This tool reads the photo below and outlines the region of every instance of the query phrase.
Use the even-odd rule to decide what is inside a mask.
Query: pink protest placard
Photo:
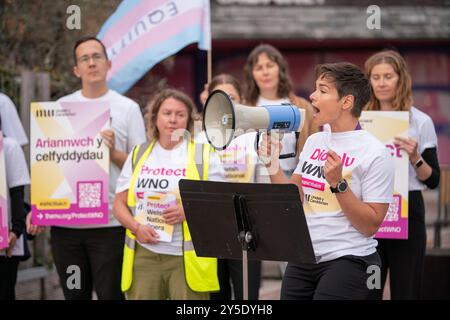
[[[32,218],[34,224],[41,225],[87,225],[106,224],[108,220],[108,187],[109,165],[109,151],[100,135],[101,131],[109,127],[110,114],[108,102],[41,102],[31,104],[30,133],[31,188]]]

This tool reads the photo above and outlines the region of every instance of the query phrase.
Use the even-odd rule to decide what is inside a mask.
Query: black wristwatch
[[[334,193],[342,193],[346,192],[348,188],[348,184],[346,180],[344,179],[337,183],[336,188],[333,188],[331,185],[330,188],[331,192]]]

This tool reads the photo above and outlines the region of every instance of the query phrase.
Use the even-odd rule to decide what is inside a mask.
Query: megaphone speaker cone
[[[235,116],[233,103],[229,96],[224,91],[216,90],[211,93],[206,102],[203,113],[203,130],[204,130],[208,141],[215,149],[222,150],[230,144],[233,138],[235,127]]]

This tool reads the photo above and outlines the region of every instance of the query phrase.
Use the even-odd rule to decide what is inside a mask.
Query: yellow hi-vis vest
[[[189,288],[195,292],[212,292],[220,290],[217,274],[217,258],[211,258],[197,257],[194,248],[189,230],[186,221],[183,221],[182,227],[183,237],[183,246],[184,268],[186,281]],[[199,172],[203,172],[202,179],[207,181],[208,175],[210,145],[203,145],[203,152],[200,144],[197,147],[193,141],[189,141],[188,146],[188,159],[186,171],[186,178],[193,180],[200,180]],[[134,148],[132,161],[133,165],[133,173],[128,194],[127,204],[133,212],[136,205],[135,193],[134,190],[138,176],[142,166],[151,152],[156,141],[155,140],[150,143],[146,143],[139,145]],[[123,292],[128,291],[131,286],[133,275],[133,268],[136,242],[135,237],[127,228],[125,242],[122,271],[121,288]]]

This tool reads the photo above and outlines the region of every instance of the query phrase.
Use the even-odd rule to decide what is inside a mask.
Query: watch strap
[[[343,180],[340,180],[337,184],[335,188],[331,186],[330,187],[331,192],[334,193],[341,193],[340,189],[339,191],[339,186],[343,183],[347,184],[347,189],[348,187],[348,183],[345,179],[341,179]],[[346,191],[341,191],[344,192]]]
[[[423,158],[421,157],[415,162],[414,167],[415,169],[416,167],[416,169],[420,167],[424,162]]]

